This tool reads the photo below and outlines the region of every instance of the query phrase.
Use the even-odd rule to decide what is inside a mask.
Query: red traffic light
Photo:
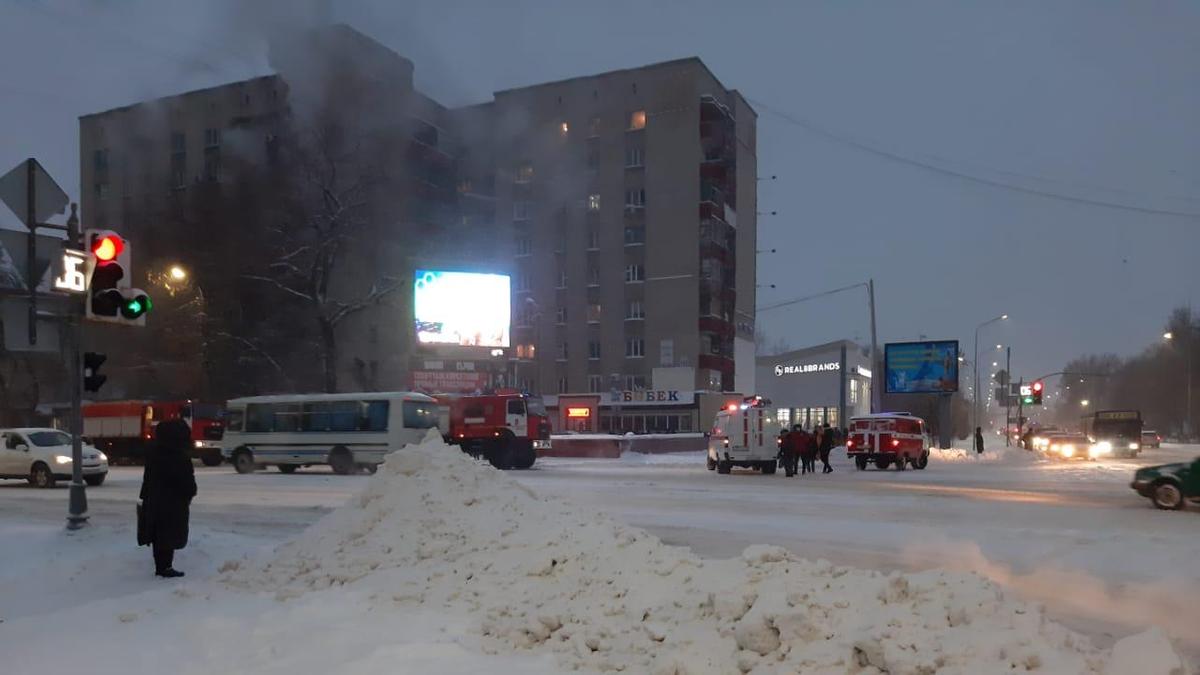
[[[1032,389],[1034,392],[1038,392],[1042,391],[1043,387],[1043,383],[1041,381],[1037,381],[1032,384]]]
[[[92,245],[91,249],[97,260],[102,263],[107,263],[116,260],[124,248],[124,242],[120,237],[114,234],[107,234],[95,240]]]

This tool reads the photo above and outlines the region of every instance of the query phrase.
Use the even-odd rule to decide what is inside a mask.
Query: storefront
[[[769,400],[781,425],[788,426],[799,424],[809,429],[816,425],[844,426],[849,418],[870,412],[871,373],[868,352],[854,342],[842,340],[773,356],[756,357],[756,383],[759,389],[758,394]]]
[[[613,391],[600,394],[567,394],[543,397],[556,431],[571,431],[581,433],[643,434],[652,433],[692,433],[706,431],[710,428],[718,410],[731,402],[741,402],[742,394],[668,389]]]

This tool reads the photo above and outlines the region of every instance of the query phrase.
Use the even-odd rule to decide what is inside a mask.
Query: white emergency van
[[[708,438],[707,468],[727,475],[734,466],[759,469],[763,474],[774,474],[776,469],[779,451],[780,426],[768,410],[769,401],[758,397],[751,397],[739,404],[730,404],[718,413]]]

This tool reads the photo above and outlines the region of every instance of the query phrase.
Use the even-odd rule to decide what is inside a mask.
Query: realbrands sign
[[[839,371],[841,367],[840,362],[826,362],[824,363],[815,363],[792,365],[776,364],[774,367],[774,375],[781,376],[791,374],[805,374],[830,371]]]

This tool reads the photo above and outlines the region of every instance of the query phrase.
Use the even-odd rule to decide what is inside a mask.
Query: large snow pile
[[[797,559],[782,548],[755,545],[731,560],[701,560],[685,549],[668,546],[644,531],[617,524],[565,502],[540,498],[501,472],[477,462],[431,435],[424,443],[391,455],[360,495],[263,560],[227,564],[221,580],[237,588],[272,591],[283,602],[323,589],[344,588],[366,598],[362,611],[375,621],[427,611],[469,617],[468,641],[490,654],[517,651],[553,655],[562,669],[665,674],[730,673],[976,673],[1031,670],[1054,673],[1103,672],[1115,653],[1096,649],[1082,637],[1046,619],[1039,608],[1007,597],[995,586],[973,575],[943,572],[886,575]],[[1155,675],[1154,665],[1180,663],[1161,633],[1143,633],[1113,647],[1122,659],[1132,651],[1142,657],[1139,675]]]

